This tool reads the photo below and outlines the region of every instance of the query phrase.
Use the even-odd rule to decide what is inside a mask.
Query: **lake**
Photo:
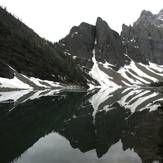
[[[56,90],[48,91],[48,90],[32,92],[26,90],[9,92],[0,92],[0,163],[84,163],[163,163],[163,94],[156,89],[150,88],[132,88],[118,89],[111,88],[88,91]]]

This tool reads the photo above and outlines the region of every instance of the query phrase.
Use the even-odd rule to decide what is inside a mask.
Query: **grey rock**
[[[13,72],[7,64],[5,64],[1,59],[0,62],[0,77],[11,79],[14,78],[14,73]]]
[[[132,25],[134,26],[129,26],[123,25],[122,31],[121,34],[122,39],[129,56],[134,60],[140,62],[145,63],[150,61],[159,64],[163,64],[163,10],[162,10],[157,14],[155,15],[148,11],[144,10],[141,14],[137,21]]]
[[[107,23],[100,18],[97,18],[96,27],[96,40],[97,44],[95,45],[96,47],[96,56],[98,61],[104,62],[106,61],[114,65],[117,69],[125,64],[126,61],[128,61],[128,58],[126,58],[123,52],[123,48],[121,40],[121,38],[118,33],[114,31],[109,27]]]
[[[123,66],[127,61],[128,63],[128,58],[125,57],[124,52],[123,46],[121,40],[121,38],[118,33],[112,30],[105,21],[98,17],[95,26],[85,23],[81,23],[78,27],[76,26],[71,29],[69,34],[66,37],[59,41],[59,43],[65,51],[69,53],[73,56],[77,56],[76,59],[76,63],[84,67],[87,72],[89,71],[93,64],[92,60],[93,54],[93,49],[95,52],[97,61],[105,63],[106,61],[116,66],[112,67],[116,69],[117,69],[121,66]]]

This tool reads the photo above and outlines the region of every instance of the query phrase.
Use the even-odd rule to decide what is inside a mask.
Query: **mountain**
[[[87,80],[91,79],[89,76],[81,71],[80,67],[76,66],[76,65],[70,57],[65,55],[60,49],[58,45],[50,42],[40,37],[31,29],[4,9],[0,7],[0,71],[0,77],[2,78],[13,79],[14,77],[18,80],[15,74],[25,75],[23,78],[28,78],[32,77],[38,79],[45,80],[67,84],[84,86],[85,88],[87,85]],[[23,80],[19,81],[26,84],[28,83]],[[0,82],[3,87],[3,83],[4,84],[1,78]],[[39,86],[35,81],[34,85],[37,85],[37,89]],[[47,84],[42,84],[45,85]]]
[[[112,30],[106,22],[102,18],[98,17],[95,26],[84,22],[77,26],[72,27],[68,35],[57,43],[52,43],[42,38],[31,29],[4,9],[0,7],[0,88],[4,90],[15,89],[48,89],[62,87],[83,87],[88,88],[93,86],[108,87],[113,87],[144,86],[148,86],[155,83],[163,83],[163,57],[162,53],[163,47],[163,13],[162,9],[158,14],[155,15],[148,11],[143,11],[137,21],[131,26],[123,25],[121,34],[119,35],[116,31]]]
[[[140,17],[133,25],[129,27],[125,25],[122,26],[122,31],[120,35],[116,32],[110,28],[106,22],[100,18],[97,18],[96,25],[94,26],[86,23],[82,23],[78,26],[73,27],[68,35],[64,38],[59,41],[60,45],[67,54],[72,56],[78,65],[82,67],[84,71],[88,73],[103,86],[120,86],[120,87],[136,85],[149,85],[150,83],[161,82],[163,81],[163,57],[162,53],[163,47],[163,18],[163,11],[161,10],[158,15],[154,15],[148,11],[143,11],[140,16]]]
[[[95,56],[98,62],[109,62],[112,67],[117,70],[118,69],[130,60],[124,55],[123,51],[123,47],[122,43],[121,38],[118,33],[114,31],[109,27],[107,23],[100,18],[97,18],[96,24],[95,26],[85,23],[81,23],[77,28],[76,26],[72,28],[69,34],[63,39],[59,41],[60,45],[63,47],[64,51],[66,51],[77,58],[74,59],[78,61],[78,57],[79,59],[79,64],[80,64],[87,67],[85,68],[91,68],[92,64],[92,58],[95,52]]]

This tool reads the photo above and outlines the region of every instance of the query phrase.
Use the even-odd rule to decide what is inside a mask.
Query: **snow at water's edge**
[[[10,88],[25,89],[32,89],[32,87],[31,87],[27,84],[23,82],[16,77],[12,78],[14,79],[9,79],[0,77],[0,88]]]
[[[29,85],[24,82],[23,81],[23,80],[18,79],[15,75],[13,79],[4,78],[0,77],[0,88],[4,88],[19,89],[27,89],[29,90],[34,89],[31,85],[30,87],[30,83]],[[41,88],[43,88],[47,89],[53,87],[63,87],[57,82],[50,81],[46,80],[42,80],[37,78],[32,77],[28,77],[24,75],[20,74],[27,79],[32,83],[37,86]]]

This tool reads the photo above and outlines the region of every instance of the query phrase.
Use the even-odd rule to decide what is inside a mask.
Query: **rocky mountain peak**
[[[129,27],[125,25],[123,25],[121,36],[125,41],[128,47],[132,47],[133,50],[128,55],[134,54],[135,52],[134,60],[140,56],[142,57],[139,59],[142,60],[141,58],[143,58],[149,61],[160,64],[163,64],[162,60],[163,58],[162,52],[163,50],[162,44],[163,42],[163,10],[162,10],[157,14],[153,14],[149,11],[143,10],[140,16],[136,22],[131,26]],[[137,54],[136,52],[137,50]]]
[[[96,22],[100,23],[101,21],[103,24],[104,21],[101,17],[97,17]]]
[[[160,9],[159,15],[163,15],[163,8],[161,11]]]
[[[108,25],[102,18],[98,17],[96,23],[96,32],[95,36],[96,35],[97,46],[100,50],[101,48],[100,52],[107,43],[108,45],[110,41],[108,40],[110,40],[112,36],[110,35],[112,35],[112,31],[110,27]]]
[[[110,29],[110,28],[106,21],[105,21],[100,17],[98,17],[96,21],[96,28],[100,27],[101,28],[106,28]]]
[[[115,65],[116,68],[118,68],[123,65],[124,65],[125,59],[125,57],[122,50],[123,49],[122,46],[121,39],[118,33],[110,28],[108,24],[104,20],[99,17],[97,18],[96,27],[96,39],[97,43],[96,46],[96,59],[99,61],[104,63],[107,62],[112,63],[110,64]]]
[[[144,9],[141,13],[140,17],[146,17],[153,16],[152,12],[145,10]]]
[[[139,26],[149,28],[152,26],[158,28],[163,28],[163,9],[157,14],[153,14],[149,11],[143,10],[139,18],[138,19],[134,24],[134,26]]]
[[[86,63],[88,65],[92,65],[93,63],[91,64],[87,62],[91,61],[92,63],[93,52],[94,50],[97,61],[101,62],[103,63],[108,62],[115,66],[117,70],[120,66],[123,66],[125,61],[125,57],[123,53],[123,49],[121,39],[118,33],[110,28],[106,21],[105,22],[102,18],[98,17],[95,25],[91,25],[86,23],[82,23],[78,26],[73,27],[68,35],[59,42],[64,45],[64,49],[68,51],[72,56],[77,56],[77,58],[80,58],[80,62],[84,67]],[[81,60],[83,60],[82,64]]]
[[[134,24],[134,26],[140,26],[147,27],[152,24],[155,24],[155,19],[156,19],[154,15],[149,11],[143,10],[140,15],[140,16]]]
[[[99,43],[101,44],[105,43],[103,42],[106,41],[106,40],[111,33],[113,32],[109,26],[102,18],[98,17],[96,23],[96,37]]]
[[[162,22],[163,20],[163,9],[158,13],[157,18],[158,19]]]

